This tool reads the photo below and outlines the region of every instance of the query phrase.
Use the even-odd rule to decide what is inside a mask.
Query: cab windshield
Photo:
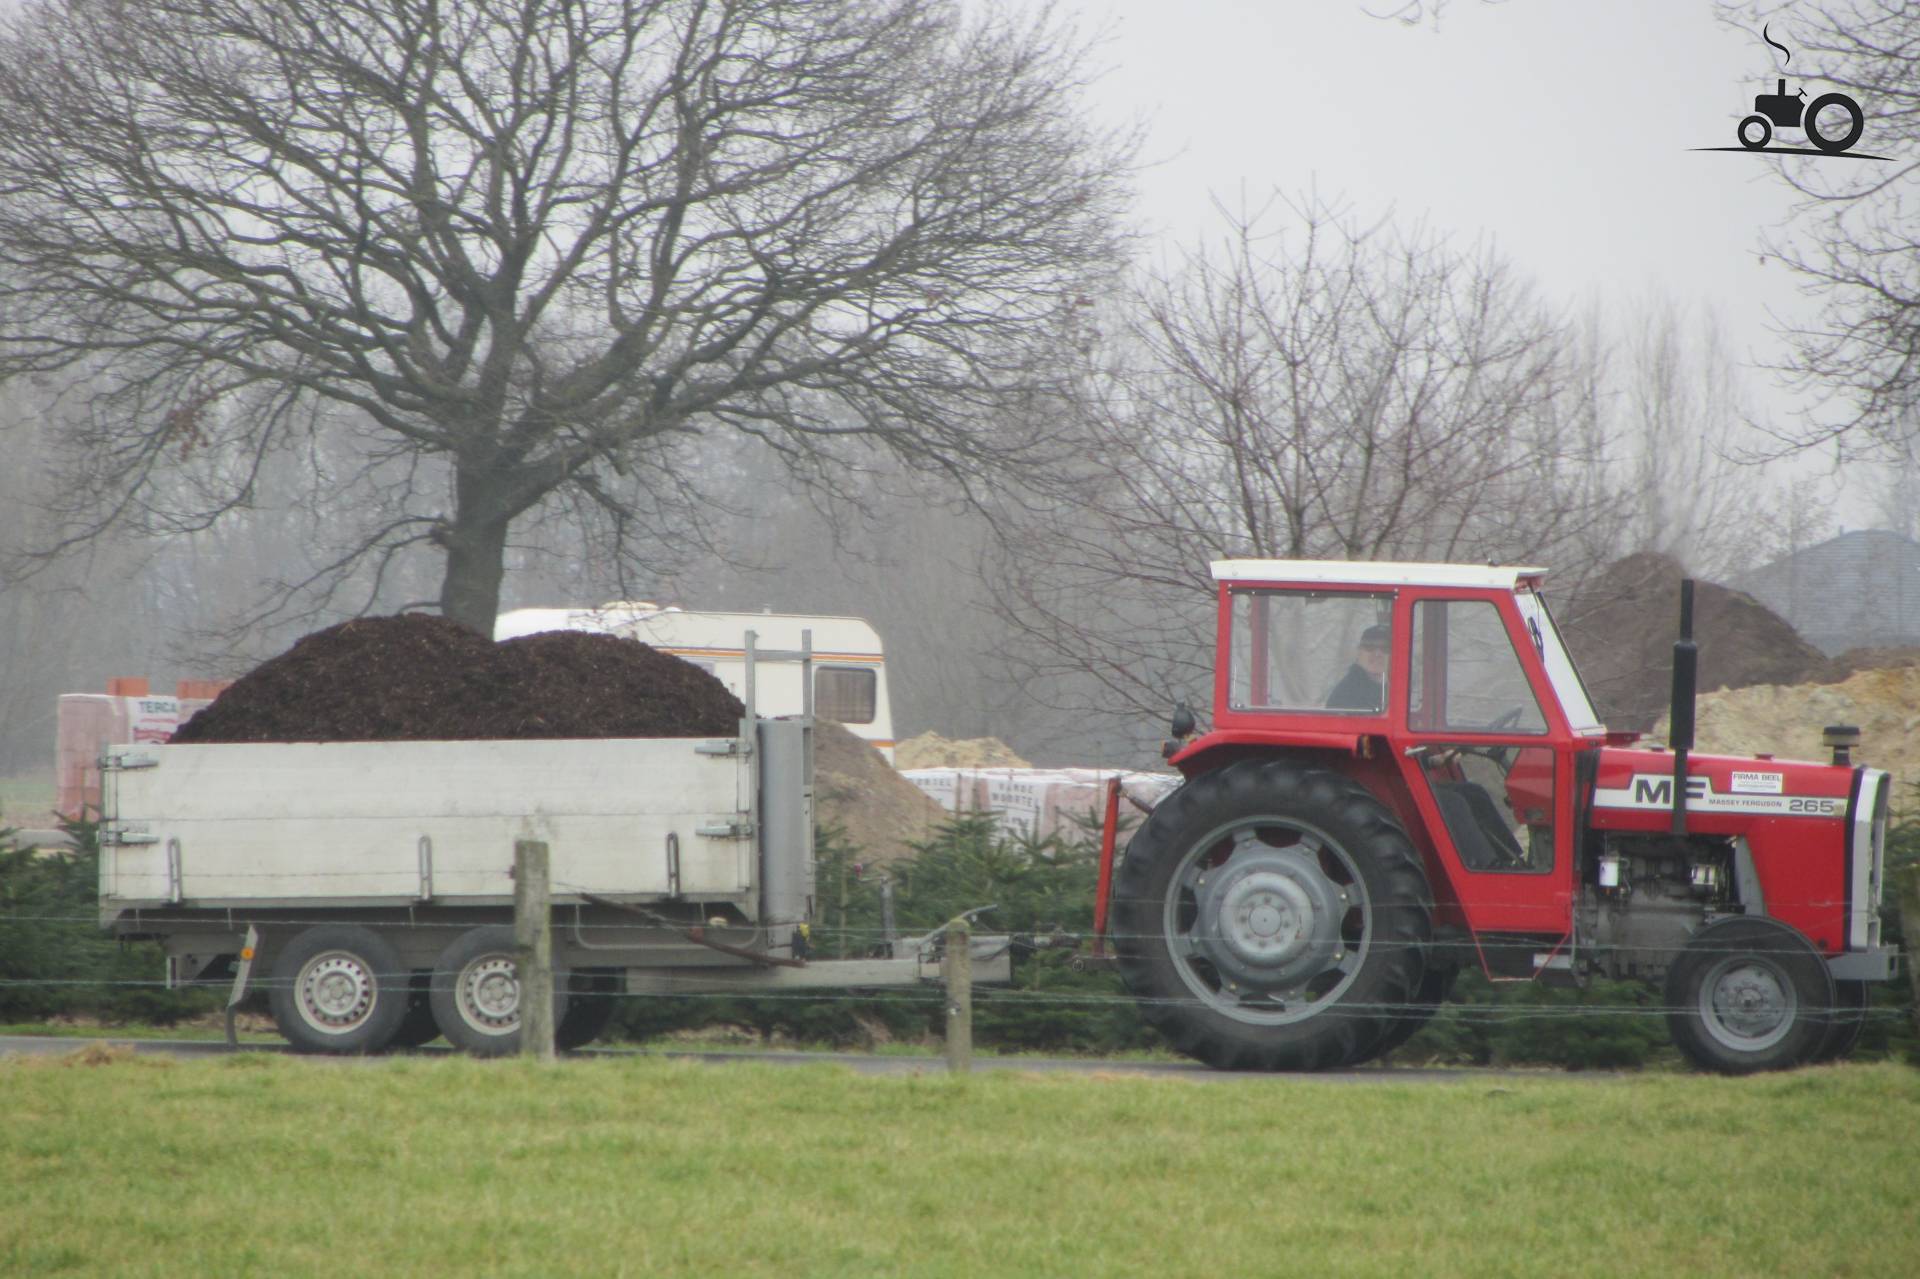
[[[1539,654],[1572,732],[1578,735],[1601,735],[1605,729],[1593,707],[1582,682],[1543,599],[1529,588],[1516,591],[1516,602],[1527,634]]]

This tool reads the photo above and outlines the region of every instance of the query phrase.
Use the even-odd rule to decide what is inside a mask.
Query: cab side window
[[[1423,600],[1414,608],[1409,723],[1416,732],[1468,731],[1545,734],[1548,726],[1495,605],[1487,601]]]

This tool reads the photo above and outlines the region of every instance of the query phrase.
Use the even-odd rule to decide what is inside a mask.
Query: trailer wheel
[[[1801,933],[1773,919],[1730,916],[1703,928],[1691,938],[1668,974],[1667,993],[1669,1029],[1674,1043],[1697,1067],[1730,1074],[1792,1068],[1812,1060],[1826,1042],[1836,996],[1834,982],[1822,957]]]
[[[408,1003],[406,1013],[388,1045],[388,1049],[411,1049],[420,1047],[440,1037],[441,1032],[434,1018],[430,1000],[431,970],[413,970],[410,975]]]
[[[449,1043],[475,1056],[498,1056],[517,1052],[520,1047],[521,1008],[516,945],[511,927],[495,925],[472,929],[458,937],[443,951],[434,969],[429,998],[435,1022]],[[554,1016],[556,1027],[566,1014],[568,974],[555,969]]]
[[[1429,888],[1417,854],[1391,813],[1363,787],[1342,775],[1282,760],[1246,760],[1191,780],[1158,806],[1130,843],[1116,876],[1113,920],[1120,972],[1146,1018],[1181,1052],[1223,1069],[1314,1070],[1355,1062],[1375,1050],[1394,1014],[1417,997],[1431,928]]]
[[[1812,1060],[1817,1063],[1843,1060],[1851,1054],[1864,1028],[1868,1016],[1869,994],[1868,982],[1854,980],[1835,980],[1834,1015],[1825,1040]]]
[[[575,969],[572,974],[565,1014],[556,1021],[555,1043],[559,1051],[571,1051],[588,1045],[603,1034],[616,1009],[615,996],[620,981],[615,970]]]
[[[326,925],[310,928],[294,937],[275,961],[270,1005],[279,1030],[297,1053],[357,1054],[375,1053],[386,1047],[405,1016],[408,997],[406,970],[393,946],[371,930],[360,926]]]

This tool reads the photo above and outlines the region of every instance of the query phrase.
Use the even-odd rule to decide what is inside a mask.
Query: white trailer
[[[540,839],[550,846],[558,1040],[563,1048],[590,1042],[605,1025],[619,991],[741,991],[910,984],[937,976],[936,938],[899,943],[882,959],[812,963],[807,943],[814,908],[811,716],[755,717],[754,679],[745,680],[748,714],[735,737],[114,746],[105,751],[100,870],[101,923],[120,937],[159,939],[172,983],[234,979],[238,991],[255,971],[266,973],[277,1024],[296,1049],[359,1053],[424,1043],[438,1035],[477,1054],[512,1051],[520,1030],[510,873],[516,840]],[[1007,939],[979,938],[973,947],[977,981],[1009,979]],[[755,656],[810,665],[803,650]]]

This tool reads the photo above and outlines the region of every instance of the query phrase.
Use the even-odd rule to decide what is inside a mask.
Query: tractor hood
[[[1847,817],[1861,768],[1764,757],[1695,754],[1687,756],[1686,807],[1689,829],[1700,834],[1743,834],[1759,821],[1837,821]],[[1592,793],[1592,825],[1598,829],[1667,829],[1674,806],[1674,755],[1670,750],[1603,747]]]

